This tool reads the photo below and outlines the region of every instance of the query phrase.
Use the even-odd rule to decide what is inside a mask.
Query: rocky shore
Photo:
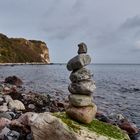
[[[31,92],[27,93],[23,90],[22,85],[24,82],[19,78],[15,76],[11,76],[4,79],[0,84],[0,139],[5,140],[33,140],[31,139],[38,140],[53,140],[91,140],[98,139],[107,140],[111,139],[122,140],[130,140],[128,139],[136,140],[140,140],[140,132],[136,125],[132,123],[126,118],[120,114],[111,114],[107,117],[104,112],[97,111],[95,118],[91,123],[85,124],[79,123],[69,118],[65,113],[65,109],[68,105],[64,103],[53,100],[49,95],[36,93]]]

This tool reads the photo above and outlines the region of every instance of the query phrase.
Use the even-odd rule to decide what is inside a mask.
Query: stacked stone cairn
[[[68,89],[71,94],[69,96],[69,105],[66,110],[66,112],[68,115],[68,116],[77,121],[80,122],[87,124],[91,122],[95,116],[97,111],[97,107],[93,102],[92,92],[93,93],[96,87],[95,88],[95,83],[92,79],[93,74],[92,76],[91,71],[84,67],[91,63],[91,57],[85,53],[87,53],[87,47],[85,43],[81,43],[79,44],[78,45],[79,49],[78,50],[78,55],[71,59],[67,64],[67,69],[72,72],[70,75],[70,79],[72,83],[69,85]]]

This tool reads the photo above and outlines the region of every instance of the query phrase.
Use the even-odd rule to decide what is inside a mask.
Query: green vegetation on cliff
[[[49,54],[47,46],[44,42],[40,41],[32,40],[28,40],[21,38],[9,38],[6,36],[2,34],[0,34],[0,63],[25,63],[30,62],[28,63],[35,62],[39,62],[48,63],[50,62],[49,58]]]

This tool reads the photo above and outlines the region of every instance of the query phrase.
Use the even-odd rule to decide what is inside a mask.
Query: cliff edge
[[[8,38],[7,36],[0,33],[0,63],[31,63],[35,62],[40,63],[46,63],[46,64],[50,63],[49,52],[49,51],[45,42],[33,40],[27,40],[23,38]]]

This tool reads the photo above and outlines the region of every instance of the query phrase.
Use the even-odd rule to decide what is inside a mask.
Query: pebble
[[[4,96],[6,103],[12,102],[10,101],[14,101],[13,100],[10,95],[5,95],[5,98]]]
[[[0,118],[0,130],[1,130],[7,125],[11,123],[11,120],[10,120],[6,118]]]
[[[17,100],[12,100],[14,101],[10,101],[8,105],[9,108],[12,109],[21,110],[25,110],[25,106],[24,105],[21,101]]]
[[[140,130],[138,133],[131,135],[129,135],[131,139],[132,140],[140,140]]]
[[[6,119],[12,120],[11,114],[10,116],[9,113],[5,112],[0,112],[0,118],[8,118]]]
[[[30,109],[35,109],[35,105],[33,104],[29,104],[28,107]]]
[[[2,140],[6,140],[6,139],[5,135],[6,137],[10,131],[10,129],[6,127],[5,127],[1,130],[0,135],[0,139]]]
[[[10,131],[9,131],[7,135],[4,137],[8,139],[6,140],[19,140],[20,134],[20,133],[12,130]]]
[[[5,101],[4,100],[1,96],[0,101],[1,102]]]
[[[0,112],[4,112],[8,111],[8,109],[7,105],[1,105],[0,108]]]

